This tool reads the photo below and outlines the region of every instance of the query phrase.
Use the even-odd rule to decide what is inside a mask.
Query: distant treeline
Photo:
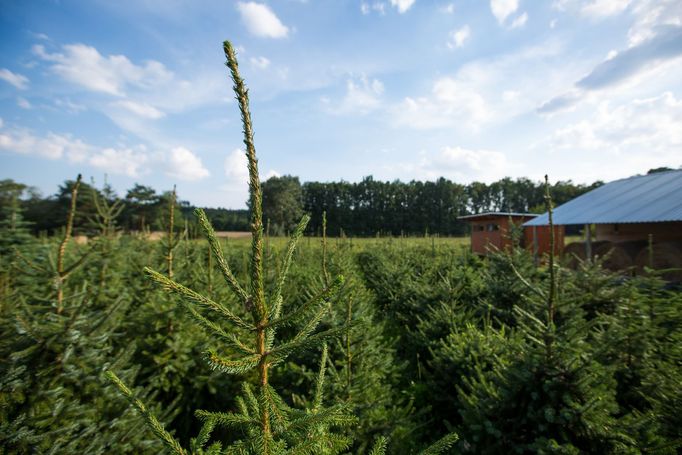
[[[90,234],[97,231],[92,220],[96,216],[95,193],[100,200],[107,199],[110,203],[121,198],[125,206],[116,220],[118,228],[128,232],[166,230],[171,191],[157,192],[151,187],[137,184],[120,197],[108,184],[99,189],[82,181],[78,195],[78,206],[74,224],[74,233],[79,234]],[[65,181],[54,195],[43,197],[35,188],[9,179],[0,180],[0,220],[5,219],[15,206],[20,212],[24,220],[29,221],[34,234],[47,233],[49,236],[64,225],[69,204],[71,190],[74,183],[73,179]],[[249,210],[231,210],[219,208],[207,208],[206,211],[217,230],[249,231]],[[192,234],[197,233],[193,214],[194,206],[178,197],[176,201],[176,209],[175,224],[177,229],[184,229],[185,224]]]
[[[310,229],[316,232],[320,231],[323,210],[327,212],[327,230],[332,235],[338,235],[342,230],[348,234],[367,236],[378,233],[394,235],[422,235],[426,233],[444,235],[464,235],[468,226],[457,218],[463,215],[493,211],[543,213],[544,209],[544,188],[542,183],[525,178],[505,178],[490,184],[475,182],[465,185],[442,178],[435,181],[384,182],[368,177],[357,183],[341,182],[322,183],[308,182],[301,185],[302,203],[303,209],[312,215]],[[603,184],[599,181],[589,185],[576,184],[570,181],[559,181],[550,187],[555,204],[561,204]],[[268,195],[267,188],[271,180],[264,184],[264,198]],[[281,179],[298,179],[286,176]]]
[[[416,235],[435,234],[446,236],[466,234],[466,224],[456,218],[462,215],[492,211],[531,212],[544,212],[543,184],[526,178],[505,178],[490,184],[475,182],[465,185],[442,178],[435,181],[383,182],[368,176],[359,182],[308,182],[301,184],[296,176],[271,177],[263,183],[263,204],[265,221],[271,234],[284,234],[292,230],[304,212],[313,216],[308,229],[309,234],[320,234],[322,227],[322,214],[326,211],[328,236]],[[137,184],[122,196],[117,195],[109,185],[99,188],[83,183],[79,193],[78,212],[75,222],[75,233],[87,234],[94,230],[91,221],[96,212],[94,193],[111,201],[122,198],[125,206],[117,220],[118,227],[126,231],[165,230],[171,191],[158,193],[151,187]],[[54,195],[43,197],[35,188],[8,179],[0,181],[0,219],[5,218],[13,206],[20,210],[24,220],[31,222],[33,233],[53,233],[63,225],[66,215],[73,181],[66,180]],[[249,209],[206,208],[206,213],[217,231],[249,231]],[[570,181],[559,181],[550,187],[555,204],[562,204],[602,184],[598,182],[588,185],[576,184]],[[195,207],[177,197],[176,228],[187,226],[191,235],[196,232],[192,212]]]

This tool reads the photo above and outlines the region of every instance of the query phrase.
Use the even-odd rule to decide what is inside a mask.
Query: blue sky
[[[431,180],[442,176],[460,182],[493,181],[505,176],[560,179],[587,182],[625,177],[659,166],[682,166],[682,3],[677,0],[316,0],[226,1],[153,0],[121,1],[1,1],[0,19],[0,178],[12,178],[53,194],[58,184],[80,172],[101,185],[105,177],[121,193],[138,181],[164,191],[177,184],[180,197],[202,206],[245,207],[247,188],[238,111],[223,62],[222,41],[229,38],[239,50],[240,66],[250,90],[261,176],[293,174],[305,181],[358,180],[368,175],[384,180]]]

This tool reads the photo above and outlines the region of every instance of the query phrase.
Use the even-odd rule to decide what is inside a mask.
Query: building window
[[[499,226],[496,224],[491,224],[493,223],[489,224],[488,224],[486,228],[488,229],[485,229],[489,232],[497,231],[499,230]]]

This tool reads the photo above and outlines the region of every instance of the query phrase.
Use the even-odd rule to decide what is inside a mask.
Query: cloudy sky
[[[356,180],[368,175],[384,180],[434,179],[442,176],[463,183],[521,176],[590,182],[624,177],[660,166],[682,166],[682,3],[678,0],[298,0],[242,1],[138,0],[134,1],[76,0],[46,1],[2,0],[0,11],[0,176],[35,185],[46,194],[55,193],[58,184],[80,172],[101,184],[105,175],[120,193],[138,181],[164,191],[176,183],[181,197],[198,205],[240,208],[246,199],[246,167],[241,148],[241,125],[222,56],[222,41],[229,38],[239,50],[240,66],[249,86],[262,176],[293,174],[305,181]]]

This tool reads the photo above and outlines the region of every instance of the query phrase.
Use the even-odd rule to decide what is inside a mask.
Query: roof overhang
[[[487,212],[483,213],[460,216],[456,219],[460,220],[471,221],[478,219],[499,218],[533,218],[538,216],[538,214],[527,213],[507,212]]]

